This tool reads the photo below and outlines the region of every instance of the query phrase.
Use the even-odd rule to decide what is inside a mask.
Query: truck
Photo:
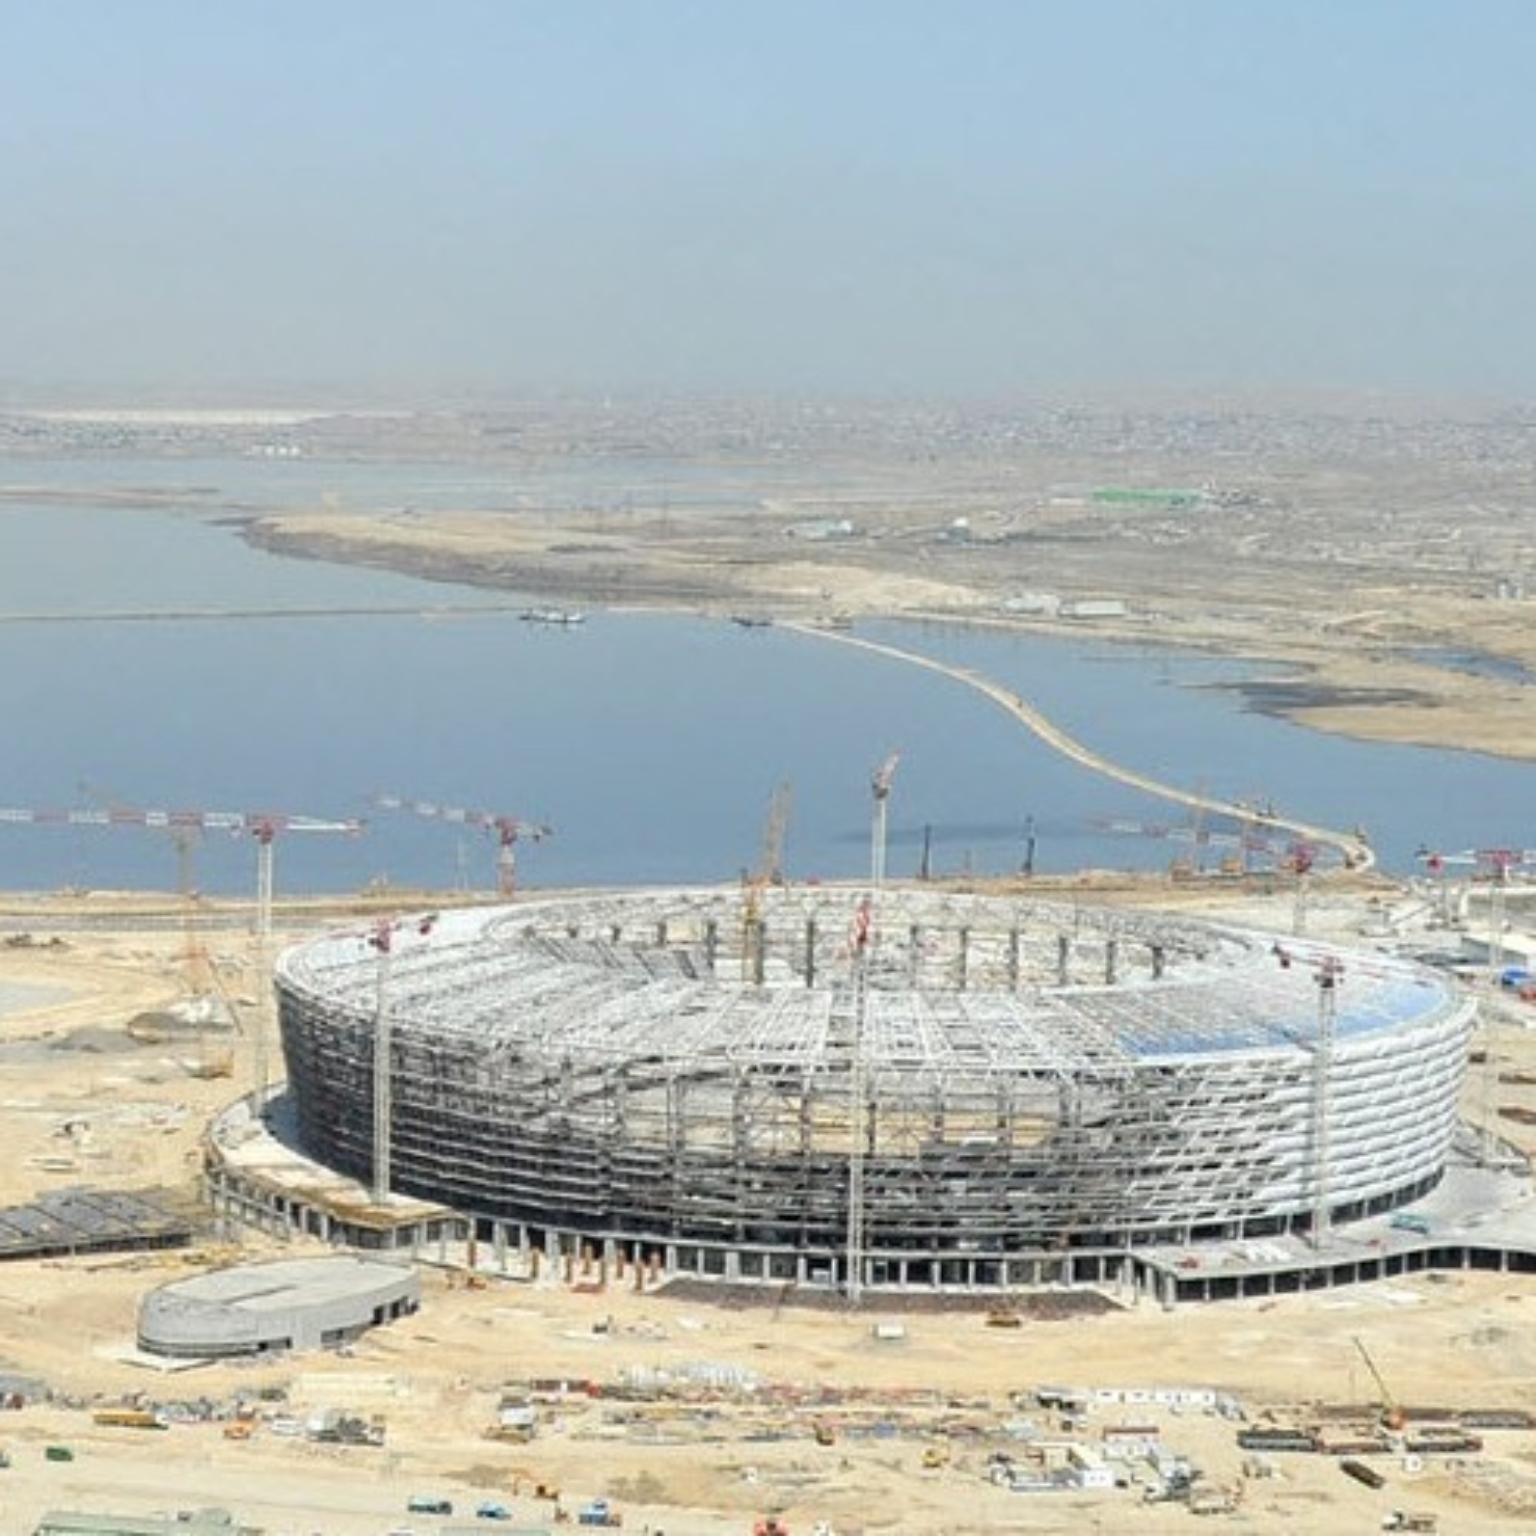
[[[1427,1217],[1414,1213],[1400,1212],[1392,1216],[1390,1223],[1391,1228],[1421,1235],[1430,1235],[1431,1225]]]
[[[407,1501],[407,1512],[414,1513],[445,1515],[452,1515],[454,1507],[450,1499],[441,1496],[424,1494],[410,1495]]]
[[[622,1515],[608,1500],[599,1498],[592,1500],[580,1508],[577,1515],[577,1525],[591,1527],[615,1528],[622,1525]]]
[[[1187,1502],[1190,1512],[1195,1515],[1216,1515],[1232,1513],[1239,1507],[1240,1499],[1239,1493],[1230,1488],[1212,1485],[1194,1488],[1189,1493]]]
[[[164,1430],[170,1426],[164,1416],[152,1410],[124,1406],[99,1408],[93,1411],[93,1423],[102,1426],[125,1427],[156,1430]]]

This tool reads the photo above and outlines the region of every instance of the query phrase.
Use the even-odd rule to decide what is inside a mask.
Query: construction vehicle
[[[1401,1430],[1406,1423],[1406,1415],[1400,1405],[1393,1398],[1378,1367],[1361,1339],[1356,1335],[1354,1342],[1372,1376],[1379,1392],[1379,1416],[1382,1427],[1394,1431]]]
[[[948,1466],[950,1459],[950,1452],[947,1444],[940,1443],[930,1445],[925,1448],[922,1455],[922,1465],[924,1469],[933,1470]]]
[[[168,1422],[162,1415],[151,1410],[129,1407],[108,1407],[96,1409],[93,1413],[93,1422],[99,1426],[126,1427],[144,1429],[163,1430],[169,1427]]]
[[[1191,1514],[1202,1516],[1233,1513],[1240,1505],[1240,1490],[1218,1485],[1193,1487],[1188,1494],[1187,1506]]]

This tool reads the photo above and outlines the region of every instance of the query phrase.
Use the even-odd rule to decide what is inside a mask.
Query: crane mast
[[[873,801],[873,820],[871,844],[871,884],[877,890],[885,881],[888,804],[894,775],[900,759],[900,751],[892,751],[871,776],[871,789]]]
[[[756,868],[743,873],[744,898],[742,916],[742,979],[760,986],[764,980],[765,954],[762,892],[769,885],[782,886],[785,882],[783,859],[784,842],[792,803],[792,788],[786,781],[778,786],[771,797],[765,821],[762,843]]]
[[[850,1305],[857,1306],[862,1298],[867,1241],[865,1204],[866,1158],[868,1131],[866,1065],[864,1056],[867,1015],[868,967],[873,938],[874,913],[870,897],[864,897],[855,913],[851,937],[853,1006],[851,1024],[849,1090],[849,1119],[850,1133],[846,1245],[846,1295]]]

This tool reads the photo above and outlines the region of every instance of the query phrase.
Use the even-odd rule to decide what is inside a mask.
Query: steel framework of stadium
[[[632,1255],[664,1254],[670,1267],[733,1279],[903,1285],[1020,1285],[1072,1275],[1097,1279],[1099,1262],[1141,1244],[1322,1228],[1414,1200],[1440,1178],[1455,1130],[1473,1005],[1435,973],[1401,961],[1127,911],[959,896],[916,887],[881,890],[867,944],[857,937],[858,892],[821,887],[767,892],[744,913],[735,890],[652,891],[453,912],[382,954],[366,932],[338,934],[288,952],[277,974],[290,1083],[305,1149],[338,1169],[363,1178],[376,1157],[374,1042],[388,1042],[390,1093],[388,1137],[396,1188],[470,1212],[498,1242],[564,1240]]]

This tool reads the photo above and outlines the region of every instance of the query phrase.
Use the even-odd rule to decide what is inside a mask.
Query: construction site
[[[857,616],[899,609],[875,564],[909,546],[950,583],[911,597],[941,613],[995,616],[1006,599],[959,568],[999,569],[1018,522],[977,509],[975,527],[815,541],[754,524],[758,585],[710,598],[752,626],[805,624],[840,649],[918,663],[978,691],[1080,766],[1245,833],[1218,870],[1184,856],[1165,873],[1036,876],[888,880],[883,825],[895,754],[876,771],[869,880],[787,880],[776,803],[758,866],[739,881],[529,894],[515,855],[551,833],[543,821],[384,794],[371,804],[490,842],[496,878],[479,896],[397,888],[302,901],[274,894],[274,854],[291,835],[356,836],[358,822],[265,812],[10,809],[0,823],[139,828],[175,844],[178,888],[164,896],[24,895],[0,915],[0,1081],[11,1156],[0,1176],[5,1285],[0,1496],[6,1528],[64,1533],[258,1530],[296,1536],[621,1525],[688,1536],[1011,1531],[1176,1532],[1210,1516],[1233,1532],[1344,1535],[1374,1528],[1498,1536],[1536,1511],[1536,1357],[1526,1343],[1536,1261],[1536,1063],[1518,918],[1530,895],[1520,850],[1445,852],[1404,880],[1378,873],[1362,835],[1281,820],[1107,763],[1000,683],[820,624],[831,592]],[[1223,571],[1248,568],[1215,540],[1224,521],[1247,540],[1262,512],[1181,493],[1167,520],[1199,518],[1200,539],[1158,558],[1177,630],[1194,547]],[[334,1317],[306,1265],[358,1252],[409,1274],[409,1291],[356,1291]],[[256,856],[254,895],[205,898],[191,866],[199,837],[241,838]],[[1129,623],[1094,546],[1068,592],[1073,622]],[[530,618],[564,627],[600,598],[577,569]],[[494,534],[589,551],[598,536],[575,516],[531,532],[500,518]],[[218,1348],[250,1295],[265,1314],[250,1351]],[[1094,496],[1082,517],[1115,532],[1139,507]],[[291,1296],[241,1267],[298,1262]],[[1285,853],[1271,869],[1248,860],[1256,829]]]
[[[26,1324],[7,1333],[16,1408],[0,1443],[22,1529],[96,1531],[78,1509],[164,1510],[144,1481],[175,1464],[180,1508],[224,1508],[277,1536],[358,1536],[600,1521],[705,1536],[734,1531],[1180,1530],[1195,1515],[1254,1532],[1393,1529],[1491,1533],[1536,1503],[1520,1464],[1536,1433],[1518,1329],[1536,1253],[1522,1111],[1536,1077],[1517,992],[1422,963],[1406,952],[1506,922],[1525,892],[1516,864],[1443,860],[1409,888],[1357,870],[1315,874],[1302,927],[1296,877],[1180,874],[1097,890],[1044,879],[986,891],[884,878],[878,793],[870,882],[795,886],[763,863],[742,885],[419,903],[285,901],[262,874],[253,900],[34,898],[6,918],[3,1087],[18,1157],[5,1186],[41,1214],[17,1220],[7,1281]],[[236,1277],[231,1264],[353,1250],[416,1266],[420,1307],[315,1353],[279,1347],[247,1360],[147,1359],[135,1319],[178,1273]],[[129,1206],[59,1195],[70,1188],[199,1193],[195,1218],[145,1206],[144,1231],[52,1232],[40,1216]]]
[[[289,1097],[302,1151],[387,1196],[394,1191],[461,1212],[490,1252],[567,1251],[662,1263],[669,1274],[836,1290],[1005,1291],[1038,1285],[1120,1283],[1131,1255],[1153,1245],[1311,1235],[1406,1206],[1439,1184],[1455,1137],[1473,1005],[1438,973],[1399,960],[1150,914],[886,886],[873,898],[842,888],[759,893],[744,924],[741,898],[730,890],[656,891],[453,911],[398,925],[386,949],[369,926],[290,948],[276,971]]]

